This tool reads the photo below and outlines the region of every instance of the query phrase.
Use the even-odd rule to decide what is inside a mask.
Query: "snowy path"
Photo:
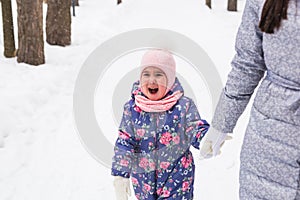
[[[72,112],[73,90],[76,78],[82,64],[87,57],[99,44],[112,36],[122,32],[138,28],[153,27],[173,30],[184,34],[200,44],[214,61],[224,82],[230,68],[229,64],[234,52],[234,39],[240,19],[244,1],[239,1],[239,13],[226,13],[226,4],[218,2],[213,2],[214,10],[210,11],[203,5],[204,1],[188,0],[165,0],[127,0],[121,5],[117,7],[110,0],[82,0],[77,11],[77,16],[72,18],[72,46],[64,48],[55,47],[45,44],[46,64],[38,67],[32,67],[25,64],[17,64],[15,59],[6,59],[0,54],[0,146],[5,146],[0,149],[0,200],[79,200],[114,199],[114,195],[110,170],[104,167],[90,156],[81,144],[76,132]],[[196,168],[195,199],[213,200],[222,199],[231,200],[238,199],[238,155],[243,134],[239,133],[224,149],[223,157],[202,161],[196,160]],[[236,132],[244,131],[247,112],[237,127]],[[3,44],[1,32],[0,44]]]

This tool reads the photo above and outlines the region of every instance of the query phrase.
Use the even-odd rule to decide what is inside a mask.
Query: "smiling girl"
[[[126,200],[130,194],[130,189],[129,178],[131,178],[136,198],[141,200],[172,199],[184,199],[189,200],[193,199],[193,194],[194,172],[195,168],[192,154],[189,149],[191,145],[198,149],[200,141],[210,126],[205,120],[201,119],[196,106],[192,100],[184,95],[184,91],[179,81],[176,77],[176,66],[175,61],[171,53],[165,50],[156,49],[147,51],[143,56],[140,67],[140,80],[133,84],[132,97],[125,105],[122,120],[119,129],[119,136],[115,145],[112,167],[112,175],[115,176],[114,181],[117,200]]]

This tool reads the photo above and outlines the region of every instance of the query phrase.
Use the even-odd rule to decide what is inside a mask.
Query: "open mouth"
[[[148,88],[149,92],[152,94],[156,94],[158,92],[158,88]]]

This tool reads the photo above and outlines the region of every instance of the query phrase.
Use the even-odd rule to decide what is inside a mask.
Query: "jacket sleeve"
[[[126,178],[130,178],[130,174],[132,167],[133,162],[134,164],[134,150],[136,145],[136,141],[134,135],[134,130],[131,118],[131,114],[130,105],[131,104],[127,103],[124,106],[123,116],[119,127],[118,137],[116,141],[114,149],[114,153],[112,165],[112,169],[111,174],[114,176],[121,176]]]
[[[192,100],[190,100],[190,105],[187,111],[186,120],[185,131],[189,138],[190,138],[189,141],[191,141],[191,145],[196,148],[199,149],[201,139],[202,139],[208,130],[210,125],[208,124],[206,120],[202,119],[201,118],[199,114],[198,110],[196,106]]]
[[[223,133],[232,133],[238,119],[245,109],[255,89],[264,75],[266,68],[264,60],[262,45],[262,40],[263,34],[258,27],[259,21],[259,2],[256,0],[247,0],[239,29],[237,34],[235,48],[236,54],[231,64],[232,68],[227,78],[227,82],[223,90],[216,108],[212,122],[212,126]]]

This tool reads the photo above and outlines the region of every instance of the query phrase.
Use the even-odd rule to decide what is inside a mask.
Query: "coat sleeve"
[[[124,106],[123,116],[120,124],[118,133],[118,137],[116,141],[114,149],[114,153],[112,165],[112,169],[111,174],[114,176],[121,176],[129,179],[132,166],[134,162],[135,155],[134,151],[136,144],[136,140],[134,136],[134,130],[131,118],[131,114],[130,105],[131,104],[127,103]]]
[[[237,34],[235,48],[236,54],[231,64],[232,68],[227,78],[227,82],[223,90],[216,108],[212,122],[212,126],[223,133],[232,133],[238,119],[245,109],[255,89],[264,75],[266,68],[264,60],[262,45],[262,40],[263,34],[258,27],[259,21],[259,2],[256,0],[247,0],[239,29]]]
[[[196,106],[192,100],[190,100],[190,105],[187,111],[186,119],[185,130],[185,131],[188,136],[190,142],[191,140],[191,145],[198,149],[199,149],[201,139],[202,139],[208,130],[210,125],[209,126],[208,122],[200,117],[198,110]]]

